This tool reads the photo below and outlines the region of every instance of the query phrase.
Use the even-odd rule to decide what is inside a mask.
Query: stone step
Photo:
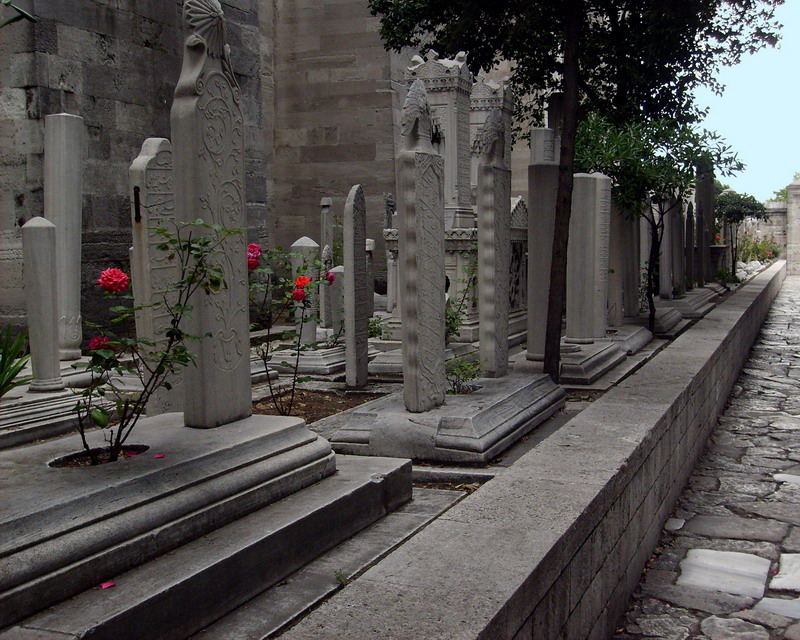
[[[297,569],[406,502],[411,496],[411,464],[405,460],[378,458],[353,458],[340,456],[337,460],[339,471],[332,476],[124,573],[99,577],[98,582],[111,582],[115,586],[104,589],[93,588],[31,617],[0,634],[1,640],[13,640],[33,631],[93,640],[181,640],[207,626],[281,580]]]
[[[4,487],[4,500],[0,505],[0,627],[9,624],[97,584],[106,576],[121,573],[322,479],[335,471],[334,457],[327,442],[309,431],[301,419],[272,416],[253,416],[217,429],[195,430],[183,426],[182,414],[168,414],[140,421],[135,430],[136,442],[144,442],[151,448],[135,458],[83,469],[49,467],[49,460],[81,449],[79,437],[75,435],[28,447],[0,452],[0,480]]]

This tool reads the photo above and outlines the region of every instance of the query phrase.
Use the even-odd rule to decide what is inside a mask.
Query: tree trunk
[[[579,40],[583,15],[583,0],[571,0],[566,6],[563,81],[564,102],[559,172],[553,241],[543,370],[558,383],[560,372],[560,355],[561,323],[565,300],[568,239],[572,200],[575,146],[578,115]]]

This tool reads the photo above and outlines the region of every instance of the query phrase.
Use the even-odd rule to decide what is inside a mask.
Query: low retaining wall
[[[476,493],[466,498],[287,632],[281,638],[315,640],[337,638],[571,640],[608,638],[660,536],[662,526],[703,448],[786,274],[785,262],[778,262],[748,283],[627,380],[618,385]]]

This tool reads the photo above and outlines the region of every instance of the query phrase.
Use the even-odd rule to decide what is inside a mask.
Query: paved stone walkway
[[[655,554],[651,559],[614,640],[664,639],[669,640],[800,640],[800,277],[788,278],[771,311],[704,456],[700,460],[667,525]]]

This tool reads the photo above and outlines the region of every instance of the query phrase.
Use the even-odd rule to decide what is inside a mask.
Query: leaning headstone
[[[422,412],[443,405],[446,385],[444,358],[445,344],[445,298],[443,160],[434,150],[431,143],[431,116],[424,83],[417,79],[410,87],[402,110],[401,127],[405,149],[398,154],[399,213],[400,297],[402,316],[404,399],[406,409],[411,412]]]
[[[228,230],[246,229],[245,200],[244,140],[245,125],[242,113],[240,91],[234,76],[225,39],[224,18],[218,0],[207,0],[203,3],[187,1],[184,5],[184,20],[190,32],[185,42],[184,63],[176,89],[171,114],[176,220],[189,223],[199,218],[209,224],[218,224]],[[194,348],[197,366],[187,367],[184,373],[186,398],[184,416],[187,427],[213,428],[251,415],[250,357],[246,253],[246,237],[242,232],[226,236],[215,258],[223,272],[227,287],[207,295],[203,293],[194,296],[187,326],[188,333],[204,337]]]
[[[73,360],[80,357],[82,336],[81,319],[81,255],[83,172],[86,142],[84,121],[82,117],[65,113],[45,116],[44,165],[44,216],[54,224],[56,229],[56,285],[59,322],[59,351],[61,360]]]
[[[166,332],[170,327],[171,318],[164,303],[174,303],[174,294],[168,290],[178,281],[180,276],[177,261],[169,259],[167,252],[156,249],[165,239],[155,231],[160,227],[175,233],[175,201],[173,181],[172,151],[170,141],[163,138],[148,138],[143,144],[141,151],[130,167],[131,203],[133,246],[131,254],[131,264],[133,291],[136,306],[135,319],[137,337],[153,342],[165,339]],[[160,388],[153,392],[145,409],[148,416],[183,410],[182,374],[178,373],[169,380],[172,389]]]
[[[56,391],[65,388],[60,374],[57,293],[56,228],[52,222],[41,217],[33,217],[22,228],[22,238],[24,262],[24,281],[26,305],[26,311],[33,378],[27,389],[32,392]]]
[[[367,384],[368,372],[368,346],[369,298],[372,294],[367,285],[366,252],[366,207],[362,185],[354,185],[350,191],[345,205],[343,224],[344,262],[344,298],[346,365],[346,382],[349,387],[362,387]]]
[[[476,149],[480,154],[477,173],[478,259],[478,302],[479,310],[480,362],[484,375],[491,377],[502,377],[508,372],[508,333],[510,300],[509,296],[511,244],[510,230],[511,214],[511,172],[507,168],[505,158],[506,134],[502,111],[498,108],[490,113],[476,141]]]
[[[316,262],[319,257],[319,245],[309,237],[304,236],[291,245],[290,250],[291,254],[292,276],[294,280],[299,276],[306,276],[316,280]],[[305,304],[297,303],[295,313],[295,319],[299,329],[302,323],[300,340],[302,345],[310,345],[316,343],[317,320],[315,307],[317,302],[314,298],[313,287],[309,286],[305,289],[307,293]]]

